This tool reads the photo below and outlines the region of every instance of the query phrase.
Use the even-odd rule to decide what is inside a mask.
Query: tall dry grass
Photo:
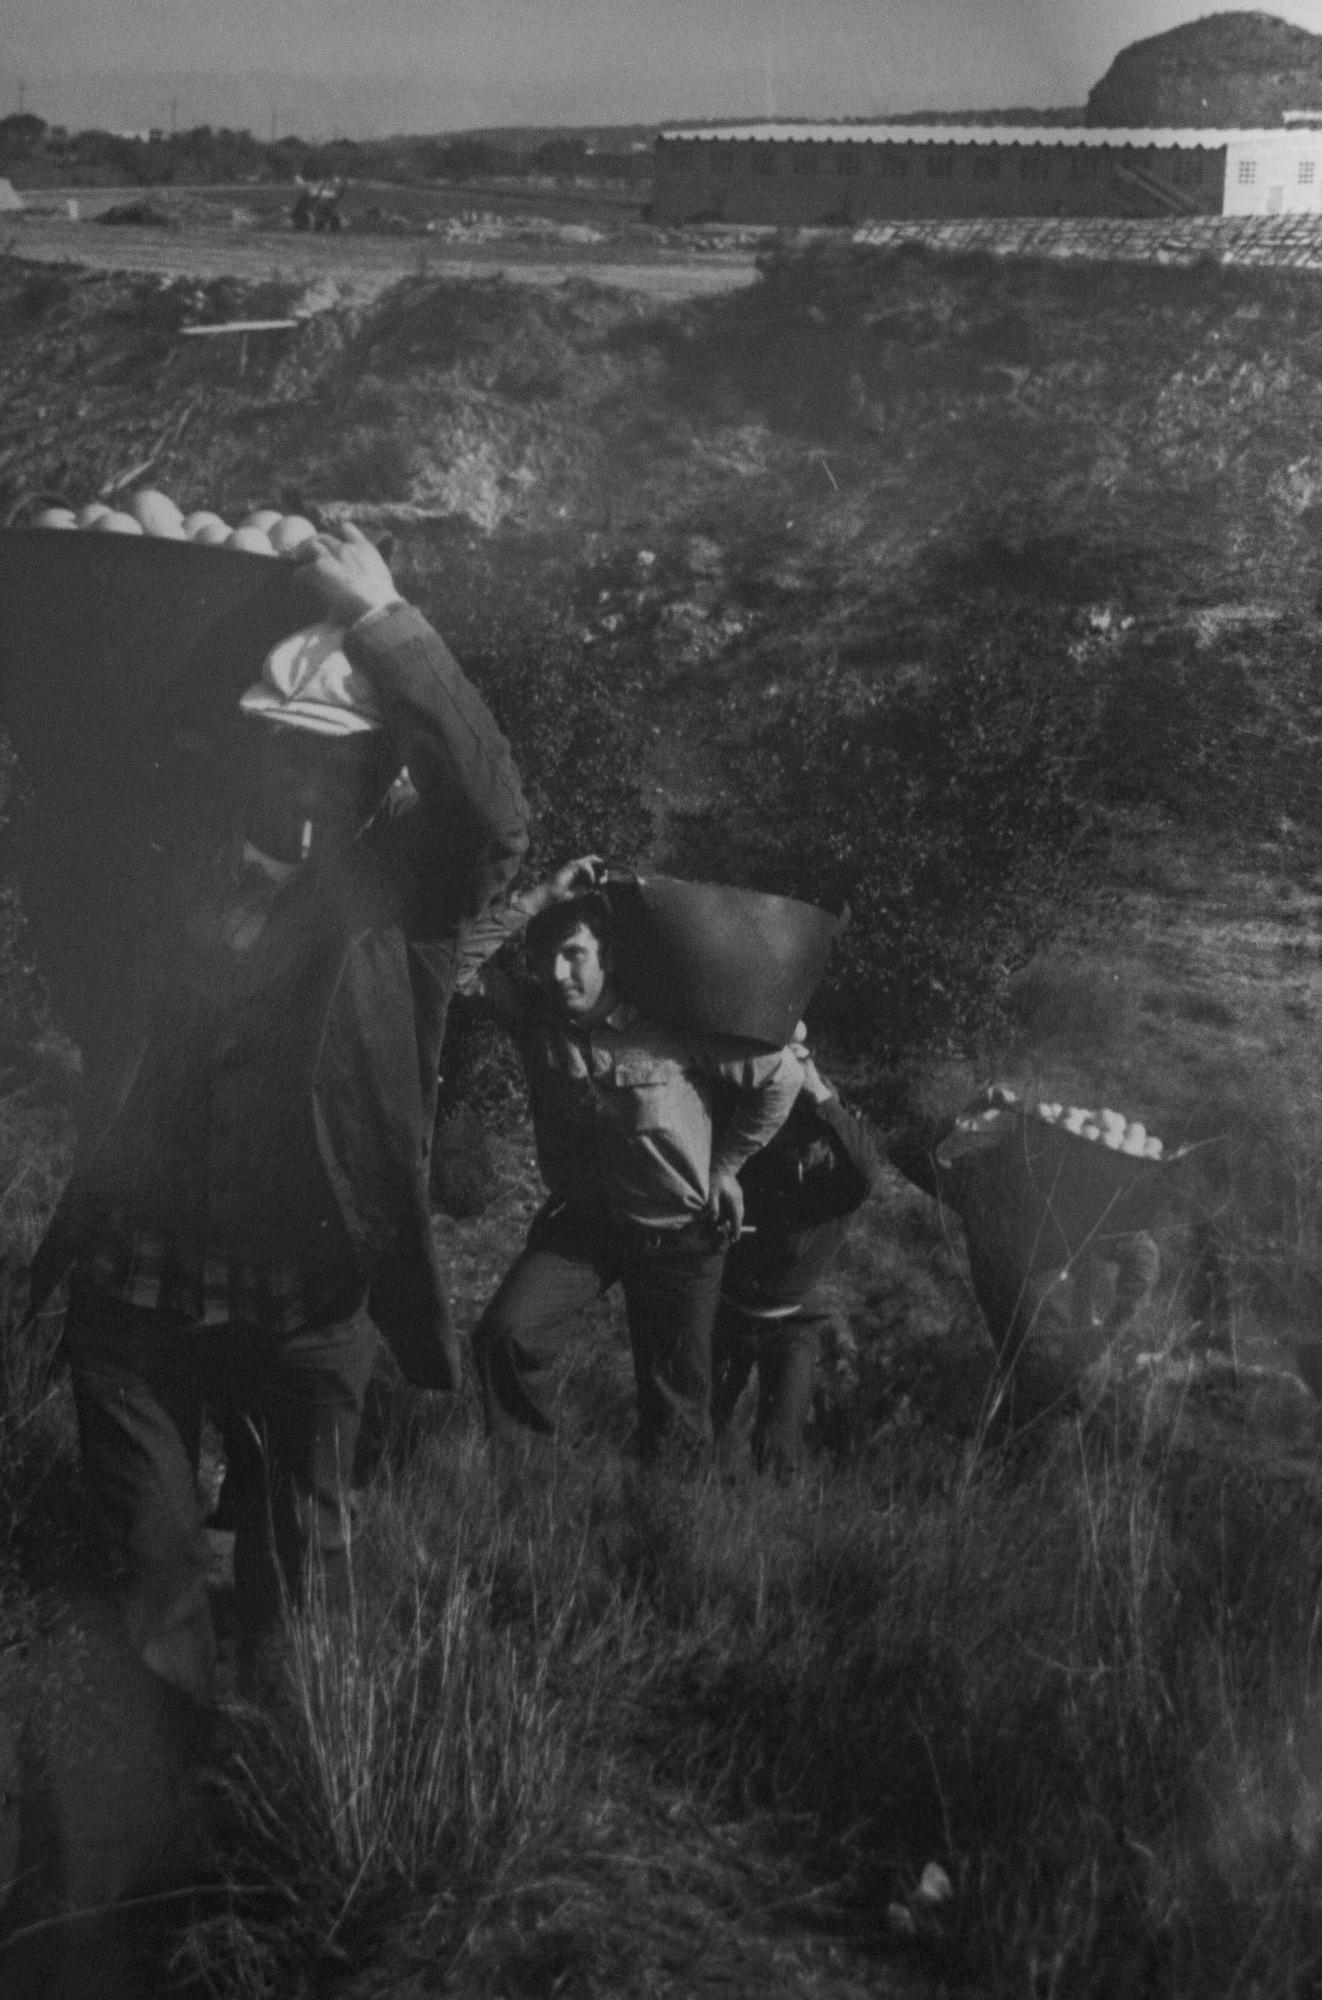
[[[417,1471],[369,1499],[358,1533],[359,1597],[339,1626],[315,1609],[294,1628],[284,1704],[273,1719],[245,1718],[227,1775],[229,1900],[183,1940],[178,1968],[193,1990],[217,1994],[313,1992],[377,1958],[394,1935],[469,1993],[517,1991],[554,1937],[568,1992],[646,1991],[647,1954],[679,1895],[717,1962],[732,1942],[826,1926],[861,1969],[909,1959],[957,1992],[1303,1996],[1322,1978],[1322,1752],[1318,1644],[1322,1604],[1322,1491],[1251,1464],[1214,1463],[1172,1441],[1169,1413],[1123,1392],[1006,1448],[935,1422],[886,1428],[848,1466],[816,1466],[792,1487],[648,1478],[589,1448],[514,1472],[493,1472],[475,1435],[456,1424],[429,1442]],[[740,1873],[688,1879],[698,1828],[717,1828]],[[953,1885],[944,1903],[918,1893],[932,1861]],[[635,1950],[636,1984],[617,1972]]]

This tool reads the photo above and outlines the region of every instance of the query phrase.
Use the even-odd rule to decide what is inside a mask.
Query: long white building
[[[665,131],[657,141],[654,212],[661,222],[722,221],[795,225],[850,224],[882,218],[1047,215],[1273,214],[1322,211],[1322,119],[1261,130],[764,123]]]

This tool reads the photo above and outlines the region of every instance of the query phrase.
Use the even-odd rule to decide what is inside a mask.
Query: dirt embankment
[[[150,273],[168,277],[260,283],[276,275],[302,288],[315,303],[365,303],[408,277],[431,273],[454,281],[501,276],[523,284],[550,287],[585,278],[662,303],[718,294],[753,281],[754,251],[637,249],[606,239],[594,244],[484,240],[477,229],[450,241],[427,235],[346,233],[334,236],[271,235],[218,219],[205,225],[183,223],[179,228],[104,227],[97,223],[34,215],[1,219],[0,240],[9,255],[103,272]]]

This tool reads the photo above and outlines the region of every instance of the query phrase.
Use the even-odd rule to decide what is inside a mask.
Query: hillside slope
[[[1031,957],[1102,893],[1113,843],[1141,835],[1307,887],[1318,856],[1317,528],[1322,516],[1322,379],[1314,279],[1209,269],[1074,268],[967,257],[824,249],[772,259],[749,294],[654,314],[636,300],[582,283],[537,295],[504,284],[410,279],[369,308],[333,307],[247,366],[177,334],[187,319],[279,312],[287,292],[72,274],[10,262],[0,270],[5,412],[0,437],[0,504],[43,493],[80,501],[132,474],[233,518],[257,504],[356,517],[390,538],[402,586],[431,612],[488,693],[515,741],[538,815],[534,868],[585,847],[851,904],[855,917],[821,1007],[841,1060],[871,1069],[983,1048]],[[1221,1096],[1204,1058],[1145,1065],[1111,1050],[1134,1109],[1170,1130],[1206,1131]],[[1276,1032],[1290,1047],[1315,1032],[1313,999],[1293,993]]]
[[[43,493],[80,501],[133,476],[235,517],[257,504],[356,516],[391,534],[401,575],[485,681],[533,765],[552,718],[527,693],[553,653],[566,690],[589,669],[599,738],[611,741],[620,837],[647,821],[653,857],[860,900],[881,822],[831,833],[823,795],[803,805],[821,850],[813,862],[777,744],[831,757],[822,717],[883,700],[977,644],[1047,675],[1059,739],[1091,744],[1067,769],[1044,735],[1041,746],[1072,824],[1141,799],[1173,819],[1191,813],[1242,836],[1311,825],[1316,536],[1322,501],[1322,367],[1315,331],[1316,280],[1205,269],[1079,268],[897,252],[821,250],[772,261],[750,293],[663,312],[586,283],[539,295],[506,284],[407,280],[369,308],[331,307],[239,371],[223,344],[179,339],[187,321],[280,312],[288,289],[92,276],[10,262],[0,269],[0,508]],[[1036,928],[1021,907],[996,959],[1008,971]],[[560,808],[547,820],[547,847],[572,829]]]
[[[44,492],[74,500],[139,477],[233,517],[258,501],[364,521],[492,699],[513,737],[538,816],[535,869],[585,847],[852,901],[855,917],[815,1024],[825,1063],[878,1117],[950,1109],[991,1074],[1064,1101],[1112,1105],[1198,1147],[1188,1215],[1162,1228],[1163,1289],[1065,1423],[998,1445],[996,1391],[950,1218],[889,1175],[844,1258],[809,1471],[782,1490],[741,1468],[681,1489],[629,1465],[630,1363],[617,1318],[594,1317],[565,1370],[571,1438],[538,1466],[492,1465],[472,1400],[396,1407],[354,1525],[361,1596],[347,1635],[307,1622],[279,1720],[230,1718],[218,1867],[175,1942],[175,1990],[228,1994],[672,1996],[1163,1992],[1178,2000],[1299,2000],[1319,1989],[1316,1623],[1322,1542],[1317,1406],[1286,1362],[1313,1363],[1322,1283],[1322,844],[1317,536],[1322,498],[1322,370],[1315,280],[1204,270],[1077,269],[928,254],[775,256],[749,295],[661,314],[587,285],[547,295],[415,278],[367,309],[333,306],[246,369],[177,335],[186,318],[278,314],[288,295],[0,266],[0,486],[7,511]],[[29,1581],[68,1531],[73,1419],[37,1353],[11,1346],[0,1440],[0,1543]],[[483,1047],[455,1061],[495,1134],[495,1200],[441,1236],[461,1327],[471,1327],[540,1199],[505,1073]],[[53,1188],[58,1104],[13,1050],[0,1147],[5,1247],[28,1241]]]

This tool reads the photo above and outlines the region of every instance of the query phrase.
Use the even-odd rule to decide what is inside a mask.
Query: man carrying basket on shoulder
[[[539,1166],[549,1194],[524,1247],[474,1330],[473,1344],[489,1430],[500,1441],[555,1430],[552,1370],[583,1308],[616,1283],[623,1289],[635,1372],[639,1452],[644,1460],[700,1461],[711,1438],[711,1342],[727,1249],[738,1237],[745,1207],[738,1173],[785,1122],[800,1088],[800,1067],[790,1050],[662,1024],[623,994],[618,977],[616,919],[600,862],[590,856],[561,869],[552,882],[512,901],[509,927],[523,929],[523,971],[495,961],[482,975],[481,989],[518,1044],[528,1082]]]
[[[464,937],[513,876],[526,841],[526,813],[506,741],[435,631],[399,597],[384,559],[350,525],[306,543],[295,558],[326,623],[281,640],[242,700],[247,791],[237,835],[161,926],[163,947],[143,1026],[106,1128],[85,1150],[34,1267],[34,1298],[68,1275],[68,1335],[87,1501],[107,1583],[123,1607],[130,1640],[154,1671],[198,1698],[210,1690],[215,1652],[207,1592],[208,1547],[194,1491],[203,1406],[225,1414],[227,1434],[241,1441],[232,1467],[240,1686],[262,1679],[284,1603],[300,1596],[315,1558],[332,1606],[348,1594],[345,1499],[379,1325],[410,1381],[453,1391],[461,1371],[431,1227],[426,1172],[441,1034]],[[411,805],[392,810],[405,766]]]

